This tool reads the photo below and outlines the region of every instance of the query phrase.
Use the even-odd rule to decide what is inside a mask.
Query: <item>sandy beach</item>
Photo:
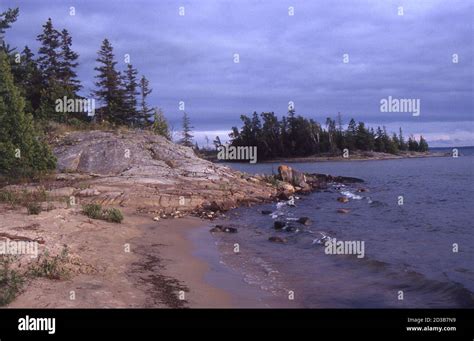
[[[121,225],[94,221],[66,210],[62,210],[60,215],[58,211],[45,212],[36,219],[35,235],[40,234],[43,229],[48,229],[48,238],[45,243],[50,251],[53,244],[57,246],[67,239],[71,255],[80,255],[79,260],[72,265],[73,273],[68,280],[63,281],[38,278],[29,282],[22,292],[8,307],[13,308],[94,308],[157,307],[161,308],[174,307],[193,307],[212,308],[232,306],[230,296],[223,290],[211,286],[203,279],[211,269],[206,262],[193,255],[194,248],[187,236],[190,232],[200,228],[208,233],[205,221],[192,217],[154,221],[151,217],[129,214]],[[17,225],[22,225],[21,212],[8,211],[3,214],[5,224],[15,221]],[[123,251],[128,244],[131,252]],[[179,296],[183,291],[185,296]]]

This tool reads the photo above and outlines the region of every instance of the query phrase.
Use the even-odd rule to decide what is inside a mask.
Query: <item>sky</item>
[[[20,7],[19,19],[6,34],[6,42],[20,50],[25,44],[37,52],[38,42],[34,39],[42,31],[41,27],[49,17],[57,29],[67,28],[73,37],[73,49],[79,53],[79,75],[84,87],[83,94],[88,97],[93,89],[97,53],[104,38],[108,38],[113,45],[118,69],[125,70],[125,55],[129,54],[131,63],[151,81],[150,104],[162,109],[176,132],[180,130],[182,113],[178,105],[182,101],[194,127],[194,135],[200,145],[206,144],[205,135],[212,141],[217,134],[225,141],[232,126],[240,126],[240,115],[271,110],[280,116],[287,114],[289,102],[293,102],[296,113],[323,123],[340,112],[345,124],[352,117],[371,126],[385,125],[390,132],[402,127],[405,134],[423,135],[433,147],[474,145],[474,63],[473,2],[469,0],[319,0],[241,0],[237,1],[215,0],[184,1],[170,0],[99,0],[67,1],[1,0],[0,12],[9,7]],[[419,117],[409,112],[381,112],[381,99],[418,100],[420,105]]]

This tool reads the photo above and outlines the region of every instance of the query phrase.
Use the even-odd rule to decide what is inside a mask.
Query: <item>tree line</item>
[[[315,120],[306,118],[300,115],[296,115],[295,110],[289,110],[288,114],[280,119],[272,112],[264,112],[259,115],[255,111],[252,116],[241,115],[242,128],[233,127],[229,136],[231,145],[236,146],[257,146],[259,159],[268,159],[282,157],[301,157],[324,154],[331,155],[341,155],[345,148],[351,151],[372,151],[396,154],[402,151],[413,151],[424,152],[428,151],[428,143],[421,135],[418,141],[412,135],[406,141],[401,128],[398,133],[389,134],[385,127],[369,128],[362,122],[357,122],[352,118],[345,129],[342,121],[342,117],[339,113],[336,119],[327,118],[324,127]],[[220,139],[216,138],[214,144],[220,145]]]
[[[13,174],[17,177],[23,175],[28,176],[54,169],[55,159],[45,141],[44,134],[50,121],[73,125],[104,124],[146,129],[171,139],[170,127],[162,111],[149,105],[148,97],[152,91],[149,81],[144,75],[138,78],[138,71],[128,60],[124,60],[126,66],[124,70],[118,70],[112,45],[108,39],[103,40],[97,55],[95,71],[95,88],[90,94],[91,98],[98,101],[100,106],[92,116],[81,110],[58,110],[58,100],[81,100],[85,99],[80,93],[83,87],[77,73],[79,54],[72,49],[72,38],[68,30],[55,28],[50,18],[42,27],[42,31],[36,38],[40,45],[36,54],[26,45],[20,53],[5,41],[5,33],[18,18],[19,8],[13,8],[0,13],[0,152],[0,175]],[[188,146],[193,146],[189,116],[184,112],[183,123],[185,131],[180,142]]]

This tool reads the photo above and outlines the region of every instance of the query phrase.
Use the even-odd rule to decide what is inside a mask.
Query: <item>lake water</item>
[[[447,307],[474,307],[474,232],[473,215],[474,153],[472,148],[460,148],[461,156],[457,158],[446,157],[372,161],[305,163],[291,163],[292,167],[308,173],[322,173],[362,178],[364,183],[339,187],[335,184],[329,186],[328,190],[316,192],[296,200],[296,207],[273,203],[234,210],[223,220],[225,224],[238,227],[239,233],[216,236],[224,253],[223,261],[230,266],[240,269],[246,281],[288,301],[288,306],[308,307],[347,308],[396,307],[404,308]],[[363,241],[365,254],[362,259],[354,255],[326,255],[324,243],[316,242],[324,235],[344,241]],[[277,171],[278,164],[228,164],[232,168],[250,173],[271,173]],[[299,230],[289,232],[274,230],[274,220],[286,221]],[[312,225],[306,226],[291,221],[302,216],[311,217]],[[351,197],[347,204],[336,201],[343,191],[348,197],[353,194],[361,198]],[[280,236],[288,241],[284,244],[268,242],[269,236]],[[271,210],[275,216],[261,214],[261,210]],[[350,213],[342,214],[336,211],[341,208],[349,209]],[[237,255],[233,249],[237,243],[240,249]],[[356,192],[362,186],[368,192]],[[399,205],[402,196],[404,205]]]

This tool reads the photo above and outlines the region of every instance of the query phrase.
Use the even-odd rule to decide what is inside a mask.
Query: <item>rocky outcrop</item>
[[[64,184],[67,190],[57,190],[62,195],[67,196],[74,195],[79,202],[93,201],[105,205],[118,205],[166,214],[176,211],[187,212],[198,210],[225,211],[244,203],[259,203],[273,198],[278,193],[274,187],[263,180],[232,170],[227,167],[209,162],[196,156],[192,149],[172,143],[163,137],[142,131],[115,132],[111,131],[76,131],[63,136],[53,148],[58,160],[57,188]],[[77,187],[71,191],[70,186]]]
[[[292,168],[292,167],[285,165],[281,165],[278,167],[278,171],[280,179],[284,182],[291,184],[292,186],[305,187],[307,186],[306,182],[306,178],[305,174]]]

